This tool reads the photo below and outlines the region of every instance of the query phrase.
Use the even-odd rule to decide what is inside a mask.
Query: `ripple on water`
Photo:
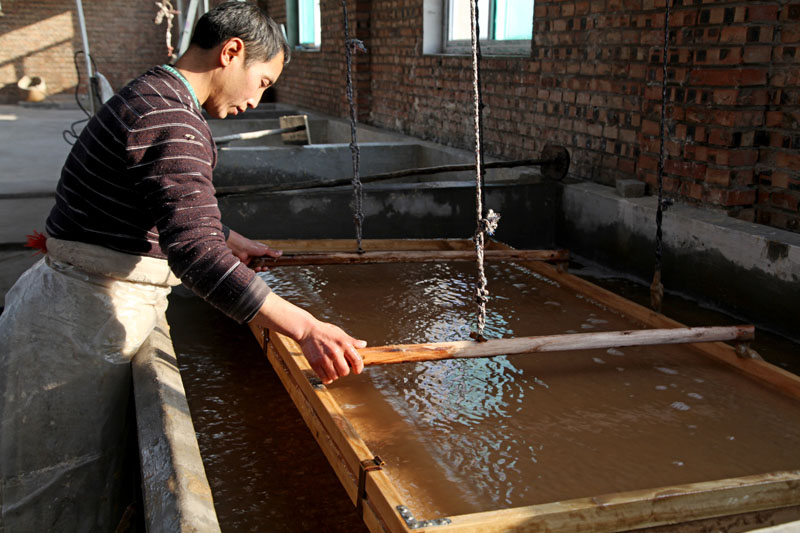
[[[383,458],[384,452],[400,461],[405,475],[415,467],[404,461],[397,433],[406,433],[433,458],[432,467],[409,479],[404,497],[414,498],[426,476],[441,476],[453,482],[450,496],[471,511],[528,504],[537,491],[560,499],[558,483],[575,480],[573,497],[584,496],[583,471],[605,469],[599,478],[637,477],[628,471],[630,447],[647,451],[648,457],[637,463],[648,463],[658,453],[658,463],[672,472],[690,459],[652,444],[653,435],[674,425],[684,435],[691,416],[705,416],[706,401],[694,407],[674,397],[701,399],[706,395],[705,379],[688,375],[672,358],[657,356],[658,349],[624,349],[455,360],[384,366],[351,381],[350,401],[343,401],[349,417],[369,418],[364,412],[374,408],[359,397],[368,393],[385,405],[386,419],[363,433],[370,447]],[[358,335],[363,331],[371,345],[466,340],[475,326],[475,267],[455,264],[427,264],[423,265],[332,268],[283,268],[268,272],[265,278],[276,293],[311,307],[314,313]],[[485,336],[496,337],[574,333],[587,330],[634,329],[631,325],[590,300],[557,290],[558,284],[537,275],[523,273],[538,280],[535,287],[523,284],[519,267],[491,264],[488,268],[491,296],[487,311]],[[626,355],[625,367],[606,363],[618,363]],[[666,375],[676,383],[662,384]],[[621,461],[608,460],[621,454]],[[573,468],[567,475],[561,469]]]

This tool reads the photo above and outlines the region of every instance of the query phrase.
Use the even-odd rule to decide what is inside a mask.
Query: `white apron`
[[[121,253],[93,245],[47,238],[47,255],[23,274],[7,294],[4,311],[0,317],[0,520],[0,532],[80,531],[114,531],[121,512],[117,499],[126,438],[136,439],[135,434],[126,435],[126,417],[131,386],[130,360],[163,316],[171,286],[179,283],[164,260]]]

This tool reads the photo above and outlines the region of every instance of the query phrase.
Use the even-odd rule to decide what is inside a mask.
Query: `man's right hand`
[[[316,323],[310,331],[297,341],[309,363],[323,383],[328,384],[337,379],[348,375],[351,369],[357,374],[361,373],[364,367],[363,362],[356,349],[366,347],[366,342],[352,337],[335,325],[313,319]]]
[[[341,377],[348,375],[351,370],[358,375],[363,369],[363,362],[356,349],[366,347],[365,341],[354,338],[335,325],[317,320],[313,315],[278,296],[275,292],[270,292],[253,320],[256,325],[276,331],[293,339],[299,344],[309,364],[323,383],[328,384]]]

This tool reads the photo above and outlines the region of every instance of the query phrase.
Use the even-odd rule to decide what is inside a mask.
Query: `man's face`
[[[283,70],[284,55],[282,51],[268,61],[256,61],[244,66],[244,54],[236,55],[225,67],[217,78],[216,88],[211,93],[203,106],[208,113],[214,118],[224,118],[230,114],[235,115],[244,111],[248,108],[256,108],[261,99],[263,92],[275,83]]]

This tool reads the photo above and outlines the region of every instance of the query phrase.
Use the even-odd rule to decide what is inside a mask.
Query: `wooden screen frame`
[[[704,526],[747,521],[764,525],[771,521],[784,522],[800,518],[800,469],[711,481],[610,494],[558,502],[447,517],[450,524],[430,526],[422,529],[445,533],[453,531],[622,531],[634,529],[657,529],[661,526],[683,524],[690,530]],[[358,482],[361,462],[373,459],[374,455],[349,422],[335,399],[319,381],[296,343],[287,337],[251,326],[254,334],[354,505],[359,506]],[[680,323],[543,262],[523,262],[525,267],[626,316],[645,326],[663,328],[684,326]],[[405,503],[384,470],[367,471],[361,507],[363,521],[372,532],[404,532],[413,530],[397,511]],[[705,343],[686,346],[794,399],[800,399],[800,377],[761,360],[740,358],[732,346],[722,343]],[[464,250],[475,247],[471,240],[405,240],[382,239],[362,241],[364,250]],[[293,252],[326,252],[353,251],[353,240],[304,240],[261,241],[271,247]],[[496,249],[508,249],[508,245],[490,240],[486,246]],[[440,517],[414,517],[418,520],[431,520]]]

